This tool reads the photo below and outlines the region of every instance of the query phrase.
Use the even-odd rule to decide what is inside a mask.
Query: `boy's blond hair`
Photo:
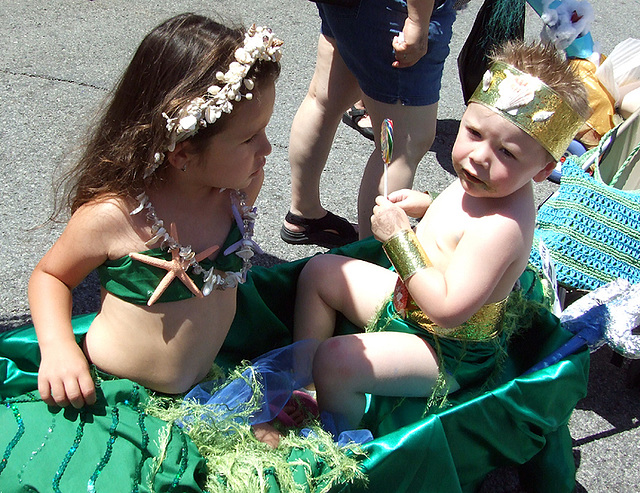
[[[540,43],[528,44],[522,41],[508,41],[493,51],[490,56],[491,60],[506,63],[525,73],[538,78],[557,93],[573,110],[585,120],[590,116],[591,110],[589,104],[587,92],[581,80],[561,53],[551,44],[544,44]]]

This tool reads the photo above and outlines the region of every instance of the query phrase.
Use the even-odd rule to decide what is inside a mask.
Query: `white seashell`
[[[189,115],[184,117],[179,120],[179,124],[182,130],[188,132],[192,131],[196,129],[198,124],[198,119],[194,116],[193,115]]]
[[[485,93],[488,90],[491,84],[492,76],[492,74],[490,70],[488,70],[484,73],[482,83],[482,89]]]
[[[251,79],[245,79],[244,82],[245,87],[250,91],[254,89],[255,85],[254,81]]]
[[[532,120],[535,122],[539,122],[548,120],[554,113],[553,111],[549,111],[541,110],[532,115]]]
[[[514,74],[508,71],[505,71],[506,76],[504,80],[500,82],[498,89],[499,97],[495,104],[495,108],[505,111],[512,110],[523,106],[533,101],[536,91],[540,88],[542,84],[540,80],[527,74]]]
[[[216,85],[213,85],[209,87],[207,91],[210,95],[214,96],[219,93],[221,89],[220,87]]]
[[[167,234],[165,229],[161,227],[155,235],[145,243],[145,246],[150,247],[157,242]]]
[[[222,112],[219,108],[211,106],[208,106],[205,110],[205,118],[208,123],[213,123],[219,119],[222,113]]]
[[[248,260],[251,259],[254,255],[254,253],[251,248],[247,245],[245,245],[235,253],[235,254],[244,260]]]
[[[163,233],[167,231],[163,228],[164,224],[162,220],[158,220],[153,224],[151,228],[152,234],[156,234],[160,231],[163,231],[159,234],[165,234]]]

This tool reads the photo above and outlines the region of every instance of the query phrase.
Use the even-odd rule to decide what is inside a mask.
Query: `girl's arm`
[[[38,378],[38,387],[42,398],[47,404],[63,406],[70,404],[77,408],[95,403],[95,387],[89,371],[89,365],[80,346],[76,343],[71,324],[72,290],[95,268],[106,260],[107,256],[104,241],[111,233],[108,221],[96,214],[101,208],[98,204],[81,207],[73,216],[60,237],[35,268],[29,283],[29,301],[33,320],[41,352],[41,361]]]

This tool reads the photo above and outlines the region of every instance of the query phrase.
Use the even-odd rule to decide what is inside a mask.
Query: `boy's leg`
[[[319,39],[315,71],[307,95],[295,115],[291,129],[289,148],[289,157],[291,169],[292,191],[290,212],[311,219],[321,218],[326,214],[321,204],[319,191],[321,175],[326,163],[338,125],[345,110],[351,106],[360,96],[361,92],[356,79],[347,68],[339,53],[334,39],[321,35]],[[286,223],[287,228],[293,231],[300,231],[302,227]]]
[[[430,396],[439,374],[436,354],[432,347],[417,336],[399,332],[379,332],[373,333],[348,335],[331,338],[320,345],[315,355],[313,373],[320,410],[330,412],[345,419],[348,427],[353,430],[359,425],[365,410],[365,393],[391,396],[424,397]],[[451,381],[451,390],[458,389],[457,383]]]
[[[365,261],[329,254],[315,256],[307,262],[298,280],[294,318],[294,340],[314,338],[322,341],[332,336],[335,328],[336,312],[340,312],[358,327],[364,327],[375,314],[383,302],[392,292],[398,276],[389,270]]]
[[[426,106],[407,106],[400,104],[388,104],[379,102],[365,96],[364,101],[372,122],[376,146],[369,159],[364,172],[359,192],[358,205],[358,214],[359,234],[361,239],[371,235],[371,228],[370,219],[376,196],[383,194],[383,172],[384,168],[380,148],[380,130],[382,121],[387,117],[393,121],[394,132],[392,161],[388,169],[388,188],[389,192],[404,188],[411,188],[417,167],[420,161],[430,148],[435,138],[438,103]]]

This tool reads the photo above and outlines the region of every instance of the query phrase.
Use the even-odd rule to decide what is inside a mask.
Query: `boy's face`
[[[518,127],[490,109],[478,103],[470,103],[463,116],[458,134],[452,152],[453,165],[465,191],[475,197],[505,197],[518,190],[532,180],[543,181],[555,167],[555,163],[544,148],[534,139]]]

